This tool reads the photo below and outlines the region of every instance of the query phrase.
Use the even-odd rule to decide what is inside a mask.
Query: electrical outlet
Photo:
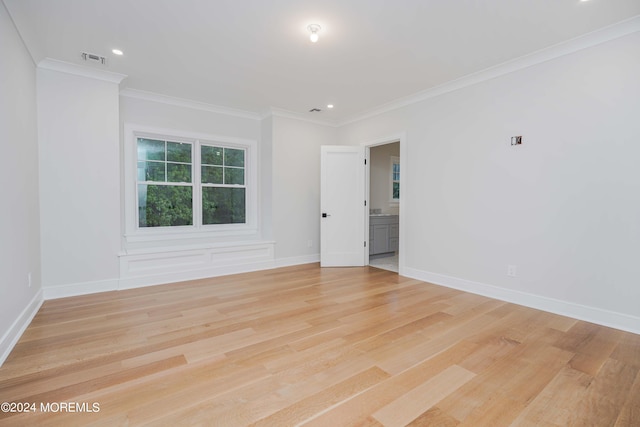
[[[30,271],[28,274],[28,287],[31,287],[32,283],[32,274]]]
[[[308,248],[311,248],[313,246],[313,242],[312,240],[308,240],[307,244]]]
[[[512,277],[516,277],[517,273],[517,269],[515,265],[508,265],[507,270],[507,276]]]

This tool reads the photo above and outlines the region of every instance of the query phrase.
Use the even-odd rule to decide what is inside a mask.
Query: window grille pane
[[[166,181],[165,170],[165,162],[146,162],[142,161],[138,163],[138,181],[155,181],[164,182]]]
[[[207,146],[203,145],[201,148],[201,163],[208,165],[223,165],[223,148],[219,147]]]
[[[223,167],[207,166],[201,166],[201,182],[211,184],[223,184]]]
[[[393,199],[399,199],[399,191],[400,183],[398,182],[394,182],[393,185]]]
[[[225,148],[224,151],[224,166],[231,166],[244,167],[244,150],[237,149]]]
[[[167,177],[169,182],[178,182],[191,183],[191,165],[170,163],[167,163]]]
[[[236,185],[244,185],[244,168],[229,168],[225,168],[225,184]]]
[[[245,188],[213,187],[204,187],[202,190],[202,214],[203,224],[234,224],[246,222],[245,203]]]
[[[185,143],[167,142],[167,161],[187,163],[191,163],[191,144]]]
[[[179,226],[188,225],[193,225],[192,192],[192,186],[152,185],[138,184],[138,203],[139,227]]]
[[[146,179],[146,167],[145,162],[138,162],[137,165],[137,180],[140,181],[145,181]]]
[[[138,144],[137,148],[138,152],[138,160],[156,160],[165,161],[165,143],[164,141],[148,139],[138,138]]]

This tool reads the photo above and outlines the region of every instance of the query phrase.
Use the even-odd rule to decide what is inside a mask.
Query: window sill
[[[246,236],[256,235],[258,231],[257,228],[247,228],[243,226],[242,228],[228,228],[217,230],[167,230],[165,231],[151,230],[134,233],[126,234],[124,236],[127,243],[154,242],[180,240],[218,238],[247,237]]]

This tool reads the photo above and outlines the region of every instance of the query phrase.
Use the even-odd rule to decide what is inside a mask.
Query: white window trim
[[[389,201],[390,205],[398,205],[400,199],[394,199],[393,196],[393,182],[394,184],[393,175],[393,165],[397,163],[398,164],[400,164],[400,157],[394,156],[390,156],[390,165],[389,188],[389,193],[388,193],[390,198]],[[399,179],[398,182],[402,182]]]
[[[204,134],[125,123],[124,128],[124,217],[125,225],[124,236],[127,242],[139,242],[210,237],[224,237],[245,236],[257,234],[258,230],[258,166],[257,161],[259,157],[257,141],[253,140],[224,136]],[[142,228],[138,226],[137,191],[137,140],[140,137],[163,139],[193,143],[193,174],[192,178],[194,189],[199,183],[200,150],[198,149],[200,142],[210,145],[218,144],[226,147],[237,148],[242,148],[246,150],[245,164],[247,201],[246,206],[246,224],[236,224],[200,225],[201,221],[201,201],[199,196],[194,190],[194,199],[193,204],[195,225],[191,226],[161,227]]]

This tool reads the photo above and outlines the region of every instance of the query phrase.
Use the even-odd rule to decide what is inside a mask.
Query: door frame
[[[406,163],[407,155],[407,133],[405,131],[377,138],[359,144],[365,147],[365,158],[368,166],[365,175],[365,200],[370,204],[370,173],[371,169],[370,156],[370,148],[376,146],[384,145],[396,142],[400,143],[400,168],[401,196],[399,202],[399,245],[398,274],[404,274],[405,266],[405,232],[406,198],[402,195],[406,195],[407,181],[407,167]],[[365,212],[364,224],[365,228],[364,232],[367,245],[365,252],[365,265],[369,265],[370,260],[369,257],[369,216],[368,208]]]

